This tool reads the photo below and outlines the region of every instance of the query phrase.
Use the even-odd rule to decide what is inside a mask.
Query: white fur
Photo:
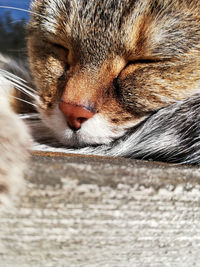
[[[56,34],[56,19],[57,13],[56,13],[59,0],[57,1],[53,0],[49,0],[48,3],[45,8],[46,14],[47,14],[45,20],[43,20],[43,26],[47,29],[49,30],[47,31],[53,33],[51,34]]]
[[[0,149],[1,153],[0,160],[0,186],[5,186],[8,190],[8,192],[0,192],[0,209],[11,206],[11,200],[15,199],[15,196],[21,192],[24,187],[23,173],[26,166],[26,162],[28,155],[27,151],[31,143],[31,138],[30,138],[28,130],[26,126],[13,111],[10,106],[10,98],[12,93],[14,89],[12,84],[3,77],[1,70],[0,71]]]
[[[43,21],[43,25],[46,30],[47,28],[47,31],[52,33],[55,34],[56,34],[57,28],[57,18],[58,18],[60,14],[59,13],[60,10],[65,10],[65,6],[63,0],[48,0],[47,5],[46,3],[45,9],[46,15],[44,20]],[[69,31],[70,29],[68,25],[67,25],[66,25]],[[72,21],[71,19],[68,21]],[[35,3],[36,5],[38,4],[36,3]],[[72,2],[71,4],[73,4]]]
[[[41,115],[43,120],[50,129],[54,132],[58,139],[60,141],[67,146],[71,147],[74,146],[95,145],[104,144],[108,144],[114,140],[124,135],[125,131],[122,127],[117,127],[110,123],[100,114],[96,114],[91,118],[82,124],[81,129],[74,133],[68,126],[64,116],[57,106],[56,106],[51,114],[52,115],[44,115],[41,110]]]

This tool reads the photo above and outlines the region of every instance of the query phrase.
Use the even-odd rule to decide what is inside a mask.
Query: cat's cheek
[[[65,120],[64,116],[57,106],[50,111],[46,112],[46,110],[40,109],[38,110],[40,114],[40,116],[45,125],[50,129],[51,129],[57,139],[62,142],[63,137],[65,133],[67,126],[66,120]]]
[[[49,56],[47,60],[46,66],[49,71],[49,73],[51,73],[53,77],[57,77],[58,78],[62,76],[64,71],[64,64],[56,58],[52,56]]]
[[[103,144],[108,144],[117,138],[118,138],[124,135],[125,131],[122,127],[118,127],[114,125],[110,122],[101,114],[96,114],[82,125],[80,133],[78,133],[78,135],[80,142],[82,142],[86,144],[98,144],[96,145]]]

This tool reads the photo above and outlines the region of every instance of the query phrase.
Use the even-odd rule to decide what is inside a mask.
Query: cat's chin
[[[116,126],[110,123],[100,114],[96,114],[90,119],[83,123],[80,129],[75,132],[69,128],[67,124],[63,114],[56,106],[49,115],[45,114],[40,110],[41,116],[47,127],[51,129],[55,135],[56,139],[65,146],[71,148],[78,148],[88,146],[108,145],[110,143],[124,135],[126,131],[125,129]]]

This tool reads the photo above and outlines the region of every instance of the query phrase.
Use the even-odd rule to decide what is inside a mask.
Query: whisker
[[[30,97],[36,101],[38,103],[40,102],[39,97],[33,89],[28,86],[29,85],[23,84],[27,81],[25,81],[21,78],[7,71],[0,69],[0,74],[4,77],[14,86],[16,90],[18,90],[23,93],[29,97]],[[30,102],[24,99],[19,98],[14,96],[10,96],[13,97],[19,100],[35,107],[37,107],[37,105]]]
[[[21,119],[25,119],[26,120],[27,119],[40,120],[40,117],[38,113],[28,113],[24,114],[18,114],[18,115]]]
[[[10,80],[11,84],[13,84],[16,88],[17,89],[25,94],[30,97],[31,97],[36,100],[38,99],[38,96],[33,94],[21,86],[19,85],[17,85],[11,81]]]
[[[26,89],[32,92],[36,95],[37,95],[37,91],[34,89],[30,87],[26,84],[24,84],[28,82],[27,81],[18,76],[14,75],[14,74],[2,69],[0,69],[1,74],[6,78],[11,81],[13,81],[16,85],[17,86],[18,84],[22,86]]]
[[[29,91],[29,88],[25,86],[21,83],[16,83],[18,82],[11,80],[13,79],[9,79],[5,76],[3,77],[7,78],[10,82],[12,84],[19,89],[19,90],[27,95],[36,99],[38,96],[38,95],[33,92]]]
[[[0,6],[0,8],[9,9],[15,10],[22,11],[35,15],[39,16],[45,19],[46,19],[46,17],[42,15],[32,11],[20,8],[9,6]]]
[[[9,96],[20,101],[28,104],[33,106],[37,108],[37,105],[28,101],[25,100],[17,97],[15,96]]]

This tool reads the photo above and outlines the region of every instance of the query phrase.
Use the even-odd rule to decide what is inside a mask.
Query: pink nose
[[[94,114],[85,108],[80,106],[64,102],[65,101],[61,101],[59,105],[60,110],[62,111],[66,118],[67,122],[69,126],[72,130],[76,131],[81,128],[81,124],[83,123],[92,117],[93,117]]]

